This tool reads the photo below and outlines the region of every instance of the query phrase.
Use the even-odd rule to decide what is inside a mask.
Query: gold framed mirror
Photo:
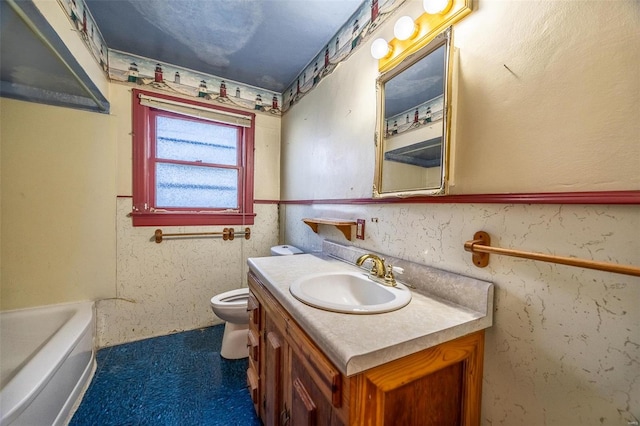
[[[450,26],[417,52],[405,57],[395,68],[380,75],[376,84],[377,91],[376,170],[373,192],[374,197],[401,197],[445,194],[447,187],[451,110],[452,61],[452,31]]]

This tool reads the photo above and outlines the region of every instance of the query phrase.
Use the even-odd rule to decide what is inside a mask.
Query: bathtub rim
[[[8,425],[23,413],[26,409],[37,397],[58,371],[71,352],[75,349],[82,338],[87,332],[91,333],[91,362],[95,362],[95,303],[91,301],[80,301],[11,310],[1,312],[2,315],[30,311],[56,311],[74,309],[74,314],[49,340],[32,358],[27,369],[23,369],[14,375],[3,387],[0,391],[0,405],[2,409],[0,416],[0,425]],[[60,345],[64,342],[65,351],[51,351],[46,350]]]

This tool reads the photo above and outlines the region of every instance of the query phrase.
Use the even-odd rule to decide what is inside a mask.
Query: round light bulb
[[[386,57],[390,51],[390,48],[387,42],[383,38],[378,38],[372,42],[371,47],[371,55],[376,59],[380,59]]]
[[[413,19],[409,16],[401,16],[397,21],[394,27],[394,34],[396,39],[401,40],[406,40],[410,38],[415,34],[416,30],[416,25]]]
[[[450,8],[452,4],[452,0],[423,0],[423,7],[426,13],[431,14],[441,14],[447,12]]]

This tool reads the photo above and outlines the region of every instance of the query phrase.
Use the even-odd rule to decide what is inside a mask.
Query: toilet
[[[249,323],[249,315],[247,309],[249,291],[248,287],[225,292],[212,297],[210,301],[211,307],[216,316],[225,321],[225,325],[222,343],[221,356],[227,359],[240,359],[248,356],[247,336]],[[293,246],[287,245],[273,246],[270,251],[272,256],[283,256],[287,255],[302,254],[301,250]]]

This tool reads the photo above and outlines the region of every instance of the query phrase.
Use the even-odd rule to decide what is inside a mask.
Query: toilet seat
[[[249,321],[249,315],[247,308],[249,296],[249,292],[248,288],[243,288],[229,291],[219,294],[211,298],[210,304],[214,314],[224,321],[236,324],[246,325]]]
[[[249,288],[243,288],[225,292],[217,295],[211,298],[211,306],[220,306],[232,308],[246,308],[249,295]]]

